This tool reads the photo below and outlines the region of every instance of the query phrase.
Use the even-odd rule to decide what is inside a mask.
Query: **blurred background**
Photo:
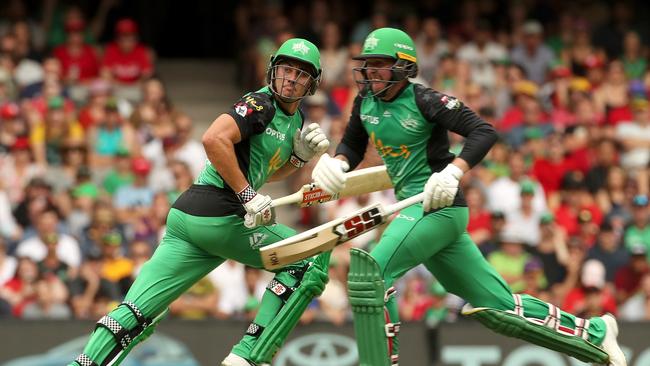
[[[119,303],[164,233],[166,214],[177,196],[193,183],[206,158],[199,138],[208,125],[245,93],[262,87],[269,57],[286,38],[305,37],[319,46],[324,70],[320,91],[302,104],[308,122],[319,122],[332,141],[332,153],[343,132],[357,88],[350,73],[364,38],[373,29],[389,26],[404,29],[416,42],[420,74],[414,81],[455,96],[496,127],[501,137],[484,161],[465,176],[462,183],[470,211],[469,232],[485,256],[517,293],[529,293],[585,318],[611,312],[626,322],[622,332],[634,365],[650,365],[650,354],[637,342],[650,333],[637,325],[650,319],[650,220],[649,194],[650,132],[649,3],[641,1],[389,1],[151,1],[101,0],[97,1],[0,0],[0,319],[0,332],[22,332],[37,320],[52,333],[62,324],[82,324],[66,337],[84,335],[98,318]],[[229,261],[204,278],[171,306],[171,318],[199,320],[215,334],[226,328],[237,337],[255,313],[270,274]],[[422,268],[415,268],[397,284],[402,320],[418,324],[417,340],[425,345],[411,365],[461,364],[450,345],[465,340],[450,335],[462,328],[482,332],[457,318],[464,301],[449,294]],[[346,285],[349,246],[372,248],[382,231],[376,231],[355,239],[333,253],[328,287],[303,316],[301,334],[320,327],[352,335]],[[302,231],[374,202],[395,202],[391,194],[386,191],[306,209],[281,209],[278,220]],[[311,164],[285,182],[270,184],[265,191],[276,198],[294,191],[310,179]],[[59,336],[31,349],[0,345],[0,362],[31,352],[38,353],[69,338]],[[200,361],[226,356],[188,345]],[[501,364],[512,348],[499,336],[500,357],[484,364]],[[371,145],[363,166],[382,163]],[[462,150],[462,137],[451,134],[453,152]],[[171,321],[169,332],[181,334],[185,323]]]

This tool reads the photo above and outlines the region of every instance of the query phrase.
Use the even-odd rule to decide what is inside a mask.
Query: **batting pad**
[[[350,251],[350,268],[348,276],[348,293],[353,315],[354,327],[359,353],[360,366],[390,366],[391,362],[388,353],[384,307],[384,301],[385,289],[379,266],[375,260],[367,252],[353,247]]]
[[[490,329],[500,334],[521,339],[542,347],[563,353],[584,362],[603,364],[608,364],[609,360],[609,356],[605,351],[579,336],[567,335],[558,332],[554,329],[534,322],[511,312],[482,307],[474,308],[467,304],[462,311],[463,315],[469,316],[475,318],[481,323]]]

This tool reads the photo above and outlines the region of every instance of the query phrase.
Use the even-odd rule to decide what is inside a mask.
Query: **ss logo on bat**
[[[375,207],[367,211],[363,212],[356,216],[350,218],[343,222],[342,224],[345,230],[345,236],[349,239],[353,238],[374,227],[382,223],[382,218],[381,213],[377,207]]]

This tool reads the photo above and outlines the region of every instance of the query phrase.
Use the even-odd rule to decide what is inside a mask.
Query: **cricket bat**
[[[376,166],[374,167],[359,169],[345,174],[347,178],[345,188],[337,194],[330,194],[325,191],[314,183],[305,184],[300,190],[290,195],[279,198],[273,200],[273,207],[296,203],[301,207],[305,207],[347,197],[356,196],[367,193],[389,189],[394,187],[386,171],[386,166]]]
[[[338,245],[354,238],[377,227],[386,222],[393,213],[417,203],[423,201],[424,192],[391,205],[385,206],[379,203],[367,206],[345,217],[331,221],[309,230],[259,249],[264,267],[270,271],[313,256],[331,250]]]

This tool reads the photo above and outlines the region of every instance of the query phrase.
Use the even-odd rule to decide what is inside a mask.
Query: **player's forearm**
[[[239,167],[233,143],[230,139],[216,135],[207,141],[204,138],[204,145],[207,156],[212,165],[219,174],[224,180],[235,192],[239,192],[245,188],[249,183]]]
[[[283,180],[284,179],[298,170],[295,166],[289,163],[286,163],[271,176],[268,180],[270,182]]]

